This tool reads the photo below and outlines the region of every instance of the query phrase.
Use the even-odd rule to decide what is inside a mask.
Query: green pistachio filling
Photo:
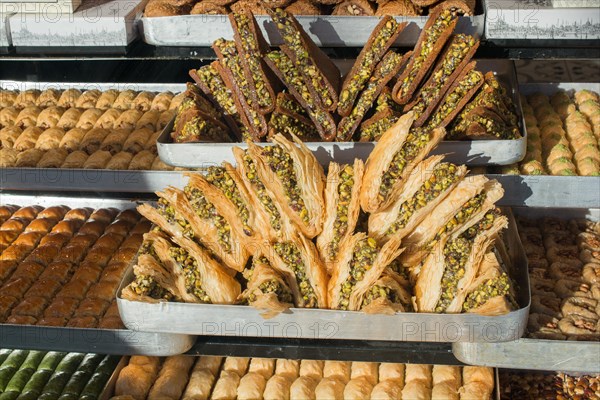
[[[153,242],[148,240],[144,240],[138,252],[138,256],[146,254],[151,256],[156,259],[158,259],[157,253],[156,252],[153,246]]]
[[[406,201],[401,205],[397,219],[388,229],[386,234],[391,235],[405,227],[414,213],[424,207],[452,185],[458,181],[457,169],[456,165],[449,163],[440,163],[434,169],[433,173],[423,184],[411,198]]]
[[[197,70],[197,74],[204,84],[211,92],[215,100],[223,110],[227,114],[231,116],[240,130],[244,139],[249,138],[248,130],[242,122],[232,94],[226,86],[216,69],[209,65],[207,65]]]
[[[455,239],[447,242],[443,249],[444,261],[444,271],[441,282],[442,293],[437,305],[434,311],[440,313],[446,310],[456,295],[458,283],[464,277],[465,271],[465,267],[471,253],[474,240],[478,233],[488,230],[492,225],[496,216],[496,211],[494,210],[485,214],[481,221],[480,221]]]
[[[274,293],[276,294],[278,300],[283,303],[293,303],[292,295],[288,288],[278,280],[274,278],[260,284],[258,288],[263,294]],[[255,292],[249,294],[248,299],[250,303],[256,301],[256,296]]]
[[[307,75],[320,100],[324,107],[329,107],[334,104],[334,100],[329,92],[328,86],[325,78],[319,69],[314,63],[310,56],[308,49],[303,45],[300,33],[293,24],[287,13],[281,9],[276,9],[273,14],[272,18],[281,32],[283,39],[294,54],[296,59],[296,65],[297,69]]]
[[[354,183],[354,171],[351,165],[346,165],[339,174],[339,183],[337,188],[338,198],[334,227],[333,238],[329,244],[328,253],[329,260],[334,260],[338,253],[340,240],[347,231],[348,227],[348,214]]]
[[[381,60],[387,47],[386,45],[396,32],[398,27],[398,22],[394,19],[390,19],[385,25],[377,34],[374,39],[371,46],[367,50],[355,74],[351,76],[345,89],[342,90],[338,104],[338,108],[348,108],[352,106],[358,94],[369,80],[373,66]]]
[[[393,303],[400,303],[400,299],[398,297],[396,292],[392,290],[388,287],[377,285],[373,285],[370,289],[365,295],[362,306],[364,307],[370,304],[375,300],[379,298],[384,298],[388,300]]]
[[[241,196],[241,194],[234,180],[224,167],[215,167],[213,166],[208,168],[206,177],[207,181],[211,183],[221,190],[226,197],[237,207],[238,215],[243,223],[244,231],[247,235],[253,235],[253,230],[249,225],[249,211]]]
[[[451,231],[458,226],[462,225],[474,214],[480,210],[486,198],[486,194],[478,194],[463,204],[458,212],[439,230],[431,241],[427,244],[426,248],[429,250],[435,245],[444,234]]]
[[[296,101],[293,97],[289,96],[279,96],[277,100],[277,105],[282,109],[294,113],[304,116],[308,116],[305,109],[303,108],[301,104]]]
[[[411,70],[403,80],[399,92],[399,97],[406,96],[409,92],[411,86],[418,73],[424,66],[425,62],[432,52],[441,35],[451,23],[454,18],[451,11],[447,9],[441,12],[430,28],[426,32],[425,38],[421,44],[420,50],[418,54],[413,55]]]
[[[198,268],[198,263],[185,249],[178,247],[171,247],[169,250],[169,255],[177,262],[184,272],[185,281],[185,285],[187,292],[194,295],[203,303],[211,303],[211,300],[207,293],[202,289],[202,280]]]
[[[463,312],[467,312],[484,304],[490,299],[494,297],[507,295],[510,290],[510,281],[508,277],[504,272],[501,275],[488,280],[479,286],[472,292],[468,294],[463,305]]]
[[[223,55],[223,61],[226,67],[231,71],[245,101],[250,106],[244,109],[244,110],[248,115],[249,122],[253,124],[254,127],[259,128],[261,124],[261,119],[258,113],[253,106],[253,102],[249,84],[244,75],[239,57],[235,46],[235,42],[222,39],[218,39],[213,44],[218,47]]]
[[[173,294],[166,289],[161,286],[152,276],[144,275],[137,275],[134,281],[130,286],[133,291],[137,294],[141,296],[147,296],[156,299],[163,299],[168,301],[173,299]]]
[[[223,216],[219,214],[213,204],[208,201],[201,191],[188,185],[184,189],[185,194],[195,212],[200,218],[205,219],[211,222],[217,230],[217,240],[222,249],[227,253],[231,253],[232,249],[231,238],[231,228]]]
[[[406,166],[409,162],[416,158],[419,153],[427,144],[430,140],[431,136],[431,129],[424,127],[411,129],[404,143],[398,152],[395,153],[391,162],[387,169],[383,174],[378,196],[381,201],[385,201],[394,185],[400,177]]]
[[[376,112],[384,111],[388,109],[397,112],[401,112],[402,108],[393,100],[391,92],[385,87],[377,98],[376,103],[376,109],[375,107]]]
[[[403,278],[407,280],[409,279],[409,273],[408,268],[407,268],[401,263],[399,259],[396,259],[390,263],[387,268],[388,268]]]
[[[360,141],[366,142],[371,141],[378,141],[381,137],[393,124],[397,122],[399,118],[395,115],[390,115],[390,116],[382,118],[375,122],[362,129],[360,133]]]
[[[269,126],[273,134],[280,133],[289,138],[291,138],[291,133],[304,141],[317,139],[319,136],[318,132],[313,125],[308,125],[297,119],[285,114],[273,112],[269,121]]]
[[[415,118],[419,119],[427,108],[437,99],[441,89],[445,86],[451,76],[459,65],[465,58],[476,42],[475,38],[469,35],[458,34],[452,40],[442,62],[441,68],[434,71],[431,78],[431,83],[420,89],[418,101],[411,110],[415,113]]]
[[[246,169],[246,177],[255,189],[258,197],[262,205],[269,215],[269,221],[272,227],[275,231],[279,231],[281,228],[281,216],[271,197],[267,193],[266,188],[258,176],[255,164],[246,151],[243,158]]]
[[[260,53],[257,44],[257,40],[251,28],[251,20],[244,14],[233,13],[240,35],[240,41],[246,54],[245,61],[246,59],[256,90],[257,98],[259,107],[263,107],[266,108],[271,106],[273,101],[270,93],[267,88],[268,86],[264,80],[260,57]]]
[[[171,224],[179,225],[183,231],[183,235],[191,239],[195,238],[194,232],[189,222],[184,219],[167,200],[159,197],[157,205],[157,211]]]
[[[311,95],[309,90],[304,81],[299,68],[295,66],[290,58],[284,53],[280,51],[272,51],[266,55],[275,65],[281,73],[286,85],[293,87],[302,97],[308,106],[308,112],[309,116],[315,123],[320,125],[324,130],[328,131],[332,129],[330,115],[325,111],[318,107]]]
[[[246,268],[243,273],[244,278],[249,281],[251,280],[256,265],[260,264],[271,265],[269,261],[266,257],[262,256],[258,256],[260,257],[253,257],[252,260],[250,267]]]
[[[338,303],[338,309],[343,310],[347,310],[349,305],[349,299],[352,292],[357,283],[363,280],[365,273],[371,269],[379,251],[376,241],[372,238],[366,238],[357,243],[353,250],[353,255],[349,265],[350,271],[349,275],[345,282],[341,286],[340,299]]]
[[[470,91],[478,85],[482,80],[482,74],[475,70],[473,70],[465,76],[453,90],[446,95],[441,106],[431,118],[430,123],[429,121],[430,126],[435,127],[439,126],[453,111],[457,109],[458,105],[467,94]]]
[[[378,93],[381,81],[394,72],[402,60],[402,56],[394,52],[389,52],[384,58],[378,66],[374,74],[368,81],[367,87],[363,90],[349,116],[345,118],[338,128],[338,137],[345,140],[349,139],[348,135],[357,121],[360,121],[372,107]]]
[[[304,301],[304,307],[309,308],[316,308],[318,305],[318,300],[307,276],[305,266],[300,252],[292,242],[280,242],[273,245],[276,252],[290,269],[294,272],[300,293]]]
[[[218,142],[230,142],[226,137],[226,133],[218,126],[212,123],[203,117],[201,116],[197,116],[186,122],[176,137],[177,142],[203,141]]]
[[[308,210],[304,202],[294,167],[293,161],[289,154],[277,144],[276,146],[267,146],[263,148],[263,154],[269,167],[275,172],[280,181],[283,186],[289,206],[296,212],[306,224],[310,221]]]

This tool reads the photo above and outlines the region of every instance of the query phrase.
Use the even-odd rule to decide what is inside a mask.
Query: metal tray
[[[542,93],[546,95],[551,96],[559,90],[581,90],[586,89],[595,91],[596,93],[600,93],[600,82],[589,82],[584,83],[580,82],[562,82],[560,83],[531,83],[519,84],[520,93],[527,96],[536,93]]]
[[[227,15],[182,15],[184,16],[141,18],[142,24],[143,36],[146,43],[159,46],[209,46],[218,38],[233,38],[233,32]],[[341,16],[323,15],[325,16],[297,16],[298,21],[310,37],[318,46],[329,47],[360,47],[365,45],[371,33],[380,19],[379,17]],[[397,21],[410,23],[396,41],[395,45],[409,47],[415,45],[422,28],[428,20],[427,16],[420,17],[396,17]],[[481,37],[484,29],[484,14],[471,17],[460,17],[456,30],[457,33],[465,33]],[[266,16],[256,16],[257,21],[268,43],[273,46],[283,44],[273,22]]]
[[[467,314],[398,313],[393,316],[323,309],[302,309],[294,308],[271,319],[263,319],[259,310],[248,306],[177,303],[171,302],[149,303],[126,300],[120,297],[121,289],[133,280],[133,272],[131,268],[124,278],[116,296],[121,317],[125,325],[142,331],[161,332],[196,335],[216,335],[220,336],[325,339],[438,342],[499,342],[519,339],[524,332],[530,303],[529,281],[527,271],[527,261],[517,233],[516,224],[507,210],[511,222],[505,236],[510,260],[505,260],[507,265],[513,266],[512,272],[519,287],[518,302],[521,308],[502,316],[483,316]]]
[[[504,188],[504,197],[499,201],[499,205],[510,206],[569,208],[592,208],[600,206],[600,177],[574,176],[516,175],[487,174],[488,178],[498,180]]]
[[[467,364],[508,368],[539,370],[558,370],[568,372],[581,372],[600,373],[600,342],[571,341],[563,340],[548,340],[524,338],[515,341],[503,343],[452,343],[452,350],[457,359]],[[525,215],[530,218],[538,218],[549,216],[566,219],[579,218],[585,218],[596,221],[600,221],[600,209],[566,209],[556,210],[549,209],[513,208],[515,215]]]
[[[46,90],[47,89],[62,89],[60,90],[75,88],[75,89],[86,90],[96,89],[101,91],[105,91],[111,89],[122,91],[127,90],[161,92],[170,91],[176,93],[182,92],[186,89],[186,85],[181,83],[110,83],[88,82],[37,82],[9,80],[0,80],[0,89],[11,90],[17,90],[22,91],[30,89]]]
[[[172,171],[145,171],[109,170],[32,168],[5,168],[0,170],[0,189],[18,191],[28,190],[53,191],[61,191],[65,192],[74,191],[146,193],[161,190],[170,185],[183,187],[187,181],[182,172]]]
[[[180,354],[189,350],[194,345],[194,338],[186,335],[167,333],[151,333],[139,330],[134,326],[130,324],[127,329],[106,329],[84,328],[52,327],[25,325],[0,324],[0,342],[2,347],[37,350],[69,351],[124,355],[135,354],[162,356]],[[127,209],[135,207],[137,203],[129,199],[105,199],[89,197],[74,197],[51,195],[27,195],[2,192],[0,196],[0,204],[14,204],[23,206],[34,205],[48,206],[65,205],[72,207],[115,207],[119,209]]]
[[[446,160],[456,163],[465,163],[472,166],[493,165],[508,165],[522,160],[526,150],[526,137],[525,126],[521,113],[520,98],[517,89],[517,82],[515,69],[512,61],[504,60],[479,60],[477,66],[482,72],[495,71],[500,79],[507,85],[517,110],[522,136],[521,138],[514,140],[444,141],[434,150],[432,154],[447,154]],[[173,121],[164,128],[157,142],[158,154],[165,163],[175,166],[200,168],[220,163],[224,161],[236,163],[230,148],[236,146],[247,148],[246,143],[173,143],[170,136],[173,129]],[[366,161],[376,142],[306,142],[306,146],[314,152],[321,165],[328,165],[332,160],[341,163],[352,163],[356,157]]]

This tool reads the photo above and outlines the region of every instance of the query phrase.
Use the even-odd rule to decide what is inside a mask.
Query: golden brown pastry
[[[37,165],[38,168],[60,168],[63,163],[68,155],[68,153],[65,149],[55,148],[47,151],[45,153],[39,161]]]
[[[261,358],[252,358],[249,365],[248,369],[248,373],[258,373],[267,379],[273,375],[276,361],[275,359]]]
[[[15,120],[15,125],[20,127],[24,129],[30,127],[36,126],[37,121],[38,117],[42,110],[42,109],[36,106],[30,106],[21,110],[21,111]]]
[[[15,101],[18,96],[18,93],[14,91],[10,90],[8,90],[0,89],[0,108],[12,107]]]
[[[151,167],[156,156],[152,153],[146,150],[143,150],[135,155],[132,159],[129,165],[128,170],[151,170]]]
[[[66,131],[75,128],[80,117],[82,112],[80,109],[74,108],[67,108],[56,125],[56,127],[63,129]]]
[[[134,108],[140,111],[145,112],[151,109],[151,106],[155,96],[155,94],[151,92],[147,91],[142,91],[134,98],[133,103]]]
[[[24,108],[29,107],[35,105],[40,94],[40,90],[36,89],[27,89],[27,90],[20,92],[15,99],[13,105],[18,108]]]
[[[63,91],[58,101],[57,105],[61,107],[68,108],[75,107],[77,100],[81,96],[81,91],[78,89],[72,89],[74,88]]]
[[[134,104],[132,103],[137,95],[135,91],[129,89],[120,92],[118,97],[115,100],[112,106],[112,108],[123,111],[132,109]]]
[[[162,133],[161,131],[157,131],[149,137],[147,141],[144,145],[144,150],[148,150],[155,154],[157,154],[157,142],[158,138]]]
[[[374,386],[378,381],[378,364],[373,362],[353,362],[351,368],[351,379],[355,379],[361,377],[365,378]]]
[[[77,99],[75,103],[75,107],[85,109],[90,109],[95,107],[102,93],[99,89],[90,89],[82,93]]]
[[[346,385],[344,389],[343,395],[345,400],[363,400],[369,398],[374,385],[366,377],[362,376],[357,378],[351,379]],[[411,398],[409,397],[405,397],[406,399]]]
[[[286,12],[296,16],[299,15],[320,15],[322,12],[319,6],[307,0],[295,0],[285,8]]]
[[[178,94],[173,97],[169,106],[169,110],[173,111],[178,109],[186,95],[185,91]]]
[[[263,396],[264,400],[290,400],[290,389],[292,381],[293,380],[288,377],[275,374],[267,382]]]
[[[87,131],[87,132],[81,141],[79,148],[80,150],[84,151],[90,155],[99,150],[102,143],[110,131],[100,128],[94,128]]]
[[[204,15],[215,15],[220,14],[222,15],[227,14],[227,9],[223,6],[212,0],[201,0],[193,6],[190,12],[190,15],[195,15],[199,14]]]
[[[312,377],[306,376],[300,376],[293,382],[290,388],[290,400],[298,400],[315,399],[315,391],[316,387],[320,380]]]
[[[337,378],[332,377],[322,379],[318,384],[315,389],[315,396],[316,400],[344,400],[344,394],[345,382]]]
[[[401,393],[403,386],[400,381],[396,380],[384,380],[375,385],[372,390],[370,396],[370,400],[394,400],[401,399]]]
[[[103,110],[93,108],[89,108],[82,113],[79,120],[76,125],[76,127],[88,130],[93,128],[100,117],[104,114]]]
[[[22,132],[21,128],[15,126],[11,126],[0,129],[0,148],[13,148],[15,142]]]
[[[247,289],[242,293],[242,297],[248,301],[248,304],[262,311],[261,315],[266,318],[271,318],[293,306],[293,298],[292,293],[282,276],[273,269],[266,258],[255,254],[252,261],[252,266],[251,273],[245,274],[248,281]]]
[[[85,162],[83,166],[84,169],[104,169],[112,156],[109,152],[98,150],[90,155],[88,159]]]
[[[135,154],[143,150],[145,144],[152,135],[153,131],[147,128],[143,128],[141,129],[137,129],[131,132],[129,136],[123,145],[123,150],[130,152]]]
[[[122,149],[124,144],[128,137],[130,133],[128,130],[118,129],[111,129],[100,145],[101,150],[109,151],[112,155],[119,153]]]
[[[351,363],[343,361],[325,361],[323,369],[323,378],[335,378],[341,380],[344,384],[350,380],[351,370]]]
[[[142,112],[136,109],[130,109],[132,110],[127,110],[122,113],[116,121],[113,128],[122,129],[127,129],[132,130],[136,128],[136,124],[143,114]]]
[[[387,2],[380,2],[375,13],[376,16],[382,16],[389,15],[393,16],[397,15],[410,16],[415,16],[420,15],[420,8],[416,6],[409,0],[394,0]]]
[[[36,123],[37,126],[43,129],[46,129],[56,127],[65,110],[61,107],[55,106],[51,106],[42,110],[39,114]]]
[[[16,167],[25,167],[32,168],[36,166],[42,157],[44,153],[42,150],[32,148],[27,150],[20,152],[17,156],[15,164]]]
[[[167,357],[163,364],[158,376],[149,393],[147,399],[150,400],[155,400],[168,398],[173,399],[179,399],[183,392],[188,381],[188,373],[194,362],[194,357],[182,355]]]
[[[62,140],[65,135],[65,131],[59,128],[52,128],[44,131],[37,139],[35,147],[43,151],[60,148],[59,147]]]
[[[219,378],[215,384],[211,396],[211,400],[229,400],[237,398],[237,388],[240,381],[240,377],[237,373],[228,371],[222,371]]]
[[[87,132],[83,130],[78,128],[74,128],[67,131],[60,141],[59,148],[63,148],[70,152],[74,151],[78,149],[86,133]]]
[[[391,380],[395,380],[401,382],[400,387],[404,386],[405,365],[398,363],[381,363],[379,366],[379,381]]]
[[[431,400],[431,389],[424,380],[416,380],[408,381],[407,381],[401,393],[402,393],[401,398],[405,399],[422,400]]]
[[[154,98],[151,105],[150,109],[161,112],[166,111],[170,108],[171,101],[174,96],[173,92],[167,91],[166,92],[158,93]]]
[[[153,162],[150,170],[170,171],[174,171],[174,167],[166,164],[159,158],[161,157],[156,157]]]
[[[157,123],[156,129],[161,130],[165,128],[165,127],[172,121],[176,114],[176,110],[169,110],[162,112]]]
[[[222,370],[227,371],[234,372],[240,376],[243,376],[248,368],[250,359],[245,357],[227,357],[223,365]]]
[[[310,377],[315,379],[320,380],[323,376],[324,361],[320,360],[302,360],[300,366],[299,374],[302,378],[303,376]]]
[[[161,114],[159,111],[153,110],[148,110],[142,115],[136,123],[135,128],[136,129],[144,128],[148,128],[153,130],[157,130],[157,125]]]
[[[130,164],[133,157],[132,153],[124,152],[119,152],[111,157],[111,158],[105,167],[105,169],[112,170],[127,170]]]
[[[106,110],[112,107],[119,94],[118,90],[111,89],[103,91],[99,97],[96,103],[95,108],[99,109]]]
[[[5,168],[10,168],[15,167],[17,155],[20,153],[12,148],[3,148],[1,149],[0,150],[0,167]]]
[[[18,151],[23,151],[28,150],[34,148],[38,139],[43,131],[42,129],[34,126],[28,128],[24,130],[14,143],[14,149]]]
[[[256,373],[250,373],[243,375],[237,388],[237,400],[253,400],[262,398],[262,396],[266,386],[266,381],[265,377],[260,374]]]
[[[155,381],[158,373],[160,360],[158,357],[148,357],[132,356],[128,365],[121,370],[117,379],[115,386],[115,396],[122,396],[128,395],[136,399],[146,399],[152,385]],[[138,363],[140,358],[149,359],[143,363]]]
[[[112,108],[105,111],[99,119],[95,122],[95,127],[107,129],[113,129],[116,127],[116,123],[122,113],[122,111]]]
[[[65,160],[60,167],[63,168],[82,168],[88,158],[88,154],[80,150],[78,150],[69,154]]]
[[[0,126],[6,127],[15,125],[15,120],[16,120],[18,116],[20,111],[17,108],[13,107],[7,107],[0,110]]]

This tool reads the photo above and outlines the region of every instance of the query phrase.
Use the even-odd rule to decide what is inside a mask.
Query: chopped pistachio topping
[[[483,218],[476,224],[460,235],[455,239],[447,242],[443,249],[444,259],[444,271],[441,283],[442,293],[434,312],[444,312],[450,304],[456,295],[458,283],[464,276],[465,272],[465,267],[471,253],[474,240],[478,233],[485,231],[491,227],[497,214],[495,210],[485,213]]]
[[[431,241],[427,244],[426,248],[431,249],[446,232],[452,231],[455,227],[463,225],[471,216],[480,210],[486,198],[485,194],[478,194],[463,204],[458,212],[439,230]]]
[[[222,39],[218,39],[213,44],[219,48],[224,56],[222,61],[225,65],[232,73],[236,83],[239,88],[244,99],[249,107],[245,108],[244,110],[248,115],[249,122],[258,128],[261,124],[260,116],[253,106],[253,101],[249,83],[245,78],[240,60],[235,46],[235,42]]]
[[[179,225],[183,231],[183,235],[191,239],[195,239],[195,235],[191,226],[188,221],[186,221],[168,201],[162,198],[158,198],[157,210],[169,223]]]
[[[424,66],[425,61],[430,55],[445,29],[449,26],[453,19],[455,18],[450,10],[446,9],[440,13],[440,14],[429,29],[425,33],[425,37],[421,45],[420,51],[418,54],[414,54],[410,71],[402,82],[399,93],[400,97],[407,95],[412,84],[417,75]]]
[[[463,313],[478,307],[486,303],[490,299],[494,297],[508,295],[510,288],[510,281],[508,277],[504,272],[501,275],[488,280],[479,286],[472,292],[468,294],[463,305]]]
[[[233,13],[240,35],[240,41],[246,54],[245,59],[249,68],[256,91],[258,103],[259,107],[271,107],[273,100],[270,93],[267,88],[268,86],[264,79],[260,58],[260,52],[258,48],[257,40],[251,28],[252,21],[244,14]]]
[[[290,139],[292,134],[304,141],[310,141],[318,138],[319,134],[314,125],[308,125],[301,121],[288,115],[275,112],[270,115],[269,126],[274,134],[280,133]]]
[[[253,235],[253,230],[249,225],[249,211],[241,196],[241,194],[234,180],[224,167],[218,167],[212,166],[208,168],[206,177],[207,181],[211,183],[221,190],[225,196],[236,206],[238,213],[244,227],[244,232],[248,235]]]
[[[391,303],[400,303],[399,299],[396,292],[391,290],[391,288],[383,286],[377,285],[373,285],[370,289],[365,295],[363,302],[363,307],[369,305],[373,301],[379,298],[384,298],[388,299]]]
[[[479,84],[482,79],[481,73],[475,70],[473,70],[467,74],[452,91],[448,92],[444,98],[442,104],[431,118],[429,124],[433,127],[439,126],[458,106],[467,93]]]
[[[307,48],[303,45],[300,32],[296,29],[287,13],[281,9],[276,9],[273,14],[272,18],[277,25],[277,28],[281,31],[283,40],[294,54],[296,59],[296,65],[297,69],[307,75],[320,100],[321,104],[325,107],[329,107],[334,104],[334,100],[329,92],[328,86],[325,78],[320,70],[314,63]]]
[[[294,65],[291,59],[281,51],[272,51],[266,55],[275,65],[281,73],[286,85],[293,87],[298,92],[309,107],[308,114],[313,121],[323,127],[323,129],[327,131],[333,128],[331,125],[330,115],[319,107],[318,107],[313,98],[300,73],[300,69]]]
[[[279,96],[277,100],[278,100],[278,105],[281,109],[298,114],[304,116],[308,116],[305,109],[303,108],[301,104],[296,101],[293,97],[289,96]]]
[[[304,301],[304,307],[309,308],[316,308],[318,305],[318,300],[307,276],[305,265],[300,252],[292,242],[280,242],[273,245],[276,252],[283,260],[288,267],[294,272],[299,289]]]
[[[347,279],[341,286],[340,299],[338,305],[338,309],[343,310],[347,310],[349,305],[349,299],[352,292],[357,283],[363,280],[365,273],[371,269],[379,251],[376,241],[372,238],[365,238],[357,243],[353,250],[353,255],[349,265],[350,273]]]
[[[188,185],[184,189],[185,194],[195,212],[200,218],[205,219],[211,222],[217,230],[218,242],[222,249],[227,253],[231,253],[232,249],[231,238],[231,230],[230,226],[222,215],[220,215],[212,203],[209,202],[201,191]]]
[[[471,123],[477,123],[481,125],[485,130],[487,134],[496,137],[500,139],[510,140],[518,138],[518,129],[514,128],[507,127],[504,123],[495,119],[480,115],[473,115],[471,118]]]
[[[245,279],[249,281],[251,280],[252,276],[252,275],[257,264],[265,264],[270,266],[271,265],[269,261],[266,257],[262,256],[258,256],[260,257],[253,257],[251,262],[250,267],[246,268],[243,273]]]
[[[376,112],[385,111],[383,110],[390,109],[396,112],[402,112],[402,108],[393,100],[391,92],[388,90],[383,90],[377,98],[376,103],[376,109],[375,107]]]
[[[256,190],[256,192],[261,203],[269,215],[269,221],[274,230],[278,232],[281,228],[281,216],[272,199],[268,194],[264,185],[258,176],[255,163],[253,161],[246,151],[243,159],[246,169],[246,177]]]
[[[384,58],[378,66],[373,76],[369,79],[365,89],[361,93],[355,105],[350,114],[338,128],[338,137],[345,140],[349,139],[347,136],[357,121],[360,121],[372,107],[377,95],[381,81],[381,79],[386,79],[398,66],[402,60],[402,56],[394,52],[389,52]]]
[[[144,240],[138,252],[138,256],[146,254],[152,256],[153,258],[158,259],[157,253],[156,252],[153,246],[153,241],[145,240]]]
[[[348,227],[348,215],[354,183],[354,171],[352,166],[347,165],[339,172],[339,183],[337,189],[338,195],[338,199],[334,224],[334,230],[331,242],[329,243],[328,254],[329,259],[333,260],[337,255],[341,238],[346,234]]]
[[[407,280],[409,279],[409,273],[408,268],[407,268],[401,263],[399,259],[396,259],[390,263],[387,268],[388,268],[400,276]]]
[[[399,118],[395,115],[391,115],[388,117],[382,118],[366,127],[361,130],[360,135],[361,141],[378,141],[381,137]]]
[[[139,295],[144,295],[156,299],[163,299],[168,301],[173,299],[173,294],[158,284],[152,276],[144,275],[137,275],[135,279],[130,286],[135,293]]]
[[[276,145],[274,146],[267,146],[263,148],[263,155],[272,171],[275,172],[284,188],[285,193],[288,201],[288,205],[298,214],[304,222],[308,223],[310,220],[308,210],[305,205],[297,178],[292,158],[282,147]]]
[[[476,42],[475,38],[469,35],[458,34],[452,40],[442,62],[441,68],[434,71],[432,75],[430,84],[420,89],[418,96],[418,101],[411,110],[415,113],[415,118],[419,119],[425,110],[430,106],[432,102],[436,100],[441,90],[459,65],[465,58]]]
[[[293,303],[292,295],[288,288],[284,285],[277,279],[273,278],[260,284],[258,288],[263,294],[274,293],[276,294],[278,300],[283,303]],[[252,302],[256,301],[256,296],[254,292],[249,295],[248,301]]]
[[[176,142],[181,142],[200,141],[198,140],[213,142],[227,142],[229,141],[225,132],[217,125],[212,123],[202,116],[197,116],[186,122],[176,137]]]
[[[185,281],[185,285],[187,292],[194,295],[203,303],[211,303],[211,300],[207,293],[202,289],[202,279],[198,267],[198,263],[185,249],[178,247],[169,247],[169,255],[177,262],[184,272]]]
[[[415,212],[424,207],[452,185],[458,181],[457,168],[454,164],[448,163],[440,163],[434,169],[433,173],[416,192],[413,196],[401,205],[397,219],[389,228],[386,233],[390,235],[405,227]]]
[[[384,52],[387,48],[386,44],[393,36],[396,32],[398,27],[397,21],[392,18],[385,25],[377,34],[374,39],[371,46],[367,49],[355,74],[351,76],[345,88],[340,94],[340,98],[338,104],[338,108],[347,108],[352,106],[359,92],[364,88],[370,77],[375,65],[381,60]]]
[[[223,110],[227,114],[231,116],[242,133],[243,138],[248,138],[249,132],[242,122],[232,94],[223,81],[217,70],[210,65],[207,65],[197,70],[197,74],[204,84],[211,92],[215,100]]]
[[[384,172],[379,190],[379,199],[384,202],[389,195],[391,190],[401,175],[408,163],[414,159],[430,140],[431,136],[431,129],[424,127],[419,128],[412,128],[409,132],[405,141],[401,148],[395,153],[391,162],[386,171]]]

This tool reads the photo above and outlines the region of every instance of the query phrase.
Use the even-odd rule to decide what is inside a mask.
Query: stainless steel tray
[[[322,309],[302,309],[294,308],[271,319],[264,319],[257,309],[247,306],[190,304],[169,302],[149,303],[126,300],[120,297],[121,289],[133,280],[132,268],[122,281],[117,297],[117,301],[121,317],[126,326],[144,331],[199,335],[238,336],[293,338],[436,342],[500,342],[519,339],[524,332],[530,303],[529,283],[527,271],[527,261],[512,218],[511,224],[505,236],[510,259],[506,263],[513,266],[513,275],[519,287],[518,296],[519,309],[502,316],[491,317],[467,314],[398,313],[392,316]]]
[[[517,81],[513,61],[501,60],[478,60],[478,69],[484,72],[495,71],[500,79],[507,85],[516,106],[523,137],[515,140],[444,141],[432,153],[437,154],[447,154],[447,160],[456,163],[465,163],[472,166],[487,165],[506,165],[520,161],[524,157],[526,149],[526,134],[521,113],[520,97],[517,91]],[[237,146],[246,148],[245,143],[173,143],[170,137],[173,127],[172,123],[167,125],[157,142],[158,154],[165,163],[175,166],[200,168],[220,163],[224,161],[236,163],[230,148]],[[375,142],[362,143],[358,142],[306,142],[306,146],[314,152],[321,165],[328,165],[332,160],[341,163],[352,163],[355,158],[366,160],[375,145]]]
[[[467,364],[507,368],[541,370],[556,370],[572,372],[581,372],[600,373],[600,342],[593,342],[521,338],[517,341],[502,343],[453,343],[452,348],[454,354],[457,359]],[[600,221],[600,209],[563,209],[557,210],[536,208],[513,208],[515,215],[525,215],[530,218],[540,218],[546,216],[565,219],[578,218],[585,218],[596,221]]]
[[[227,15],[184,15],[182,16],[142,18],[142,24],[143,36],[146,43],[159,46],[209,46],[218,38],[233,38],[233,32]],[[329,47],[364,46],[380,18],[376,17],[326,16],[300,16],[296,17],[309,36],[318,46]],[[396,46],[414,46],[422,28],[428,20],[427,16],[420,17],[395,17],[399,21],[405,21],[410,23],[396,41]],[[484,28],[484,15],[478,15],[471,17],[460,17],[456,31],[482,37]],[[266,39],[272,46],[282,44],[281,39],[271,19],[266,16],[256,16],[257,21]]]
[[[600,206],[600,177],[568,176],[505,175],[493,174],[488,174],[489,179],[497,179],[502,185],[504,189],[504,197],[499,201],[499,205],[510,206],[569,208],[592,208]]]
[[[67,169],[21,168],[6,168],[0,170],[0,189],[16,191],[28,190],[53,191],[76,191],[146,193],[161,190],[170,185],[183,187],[187,180],[180,171],[145,171],[111,170]]]
[[[520,93],[524,95],[530,95],[536,93],[542,93],[549,96],[555,93],[560,89],[569,91],[570,90],[581,90],[586,89],[595,91],[596,93],[600,93],[600,82],[589,82],[584,83],[580,82],[575,83],[573,82],[562,82],[560,83],[530,83],[520,84],[519,87]]]
[[[138,330],[134,325],[129,325],[127,329],[106,329],[84,328],[52,327],[25,325],[0,324],[0,342],[2,347],[23,349],[65,351],[88,352],[123,355],[138,354],[162,356],[180,354],[189,350],[194,345],[194,338],[186,335],[167,333],[151,333]],[[115,207],[119,209],[126,209],[135,207],[137,202],[127,199],[107,199],[88,197],[73,197],[53,195],[25,195],[2,192],[0,196],[0,204],[12,204],[24,206],[33,205],[40,205],[45,207],[57,205],[66,205],[72,207]]]
[[[161,92],[168,91],[176,93],[184,91],[187,85],[180,83],[109,83],[87,82],[36,82],[8,80],[0,80],[0,89],[25,91],[23,90],[34,89],[42,90],[49,89],[69,89],[74,88],[82,90],[88,90],[95,89],[103,91],[111,89],[122,91],[125,90]]]

